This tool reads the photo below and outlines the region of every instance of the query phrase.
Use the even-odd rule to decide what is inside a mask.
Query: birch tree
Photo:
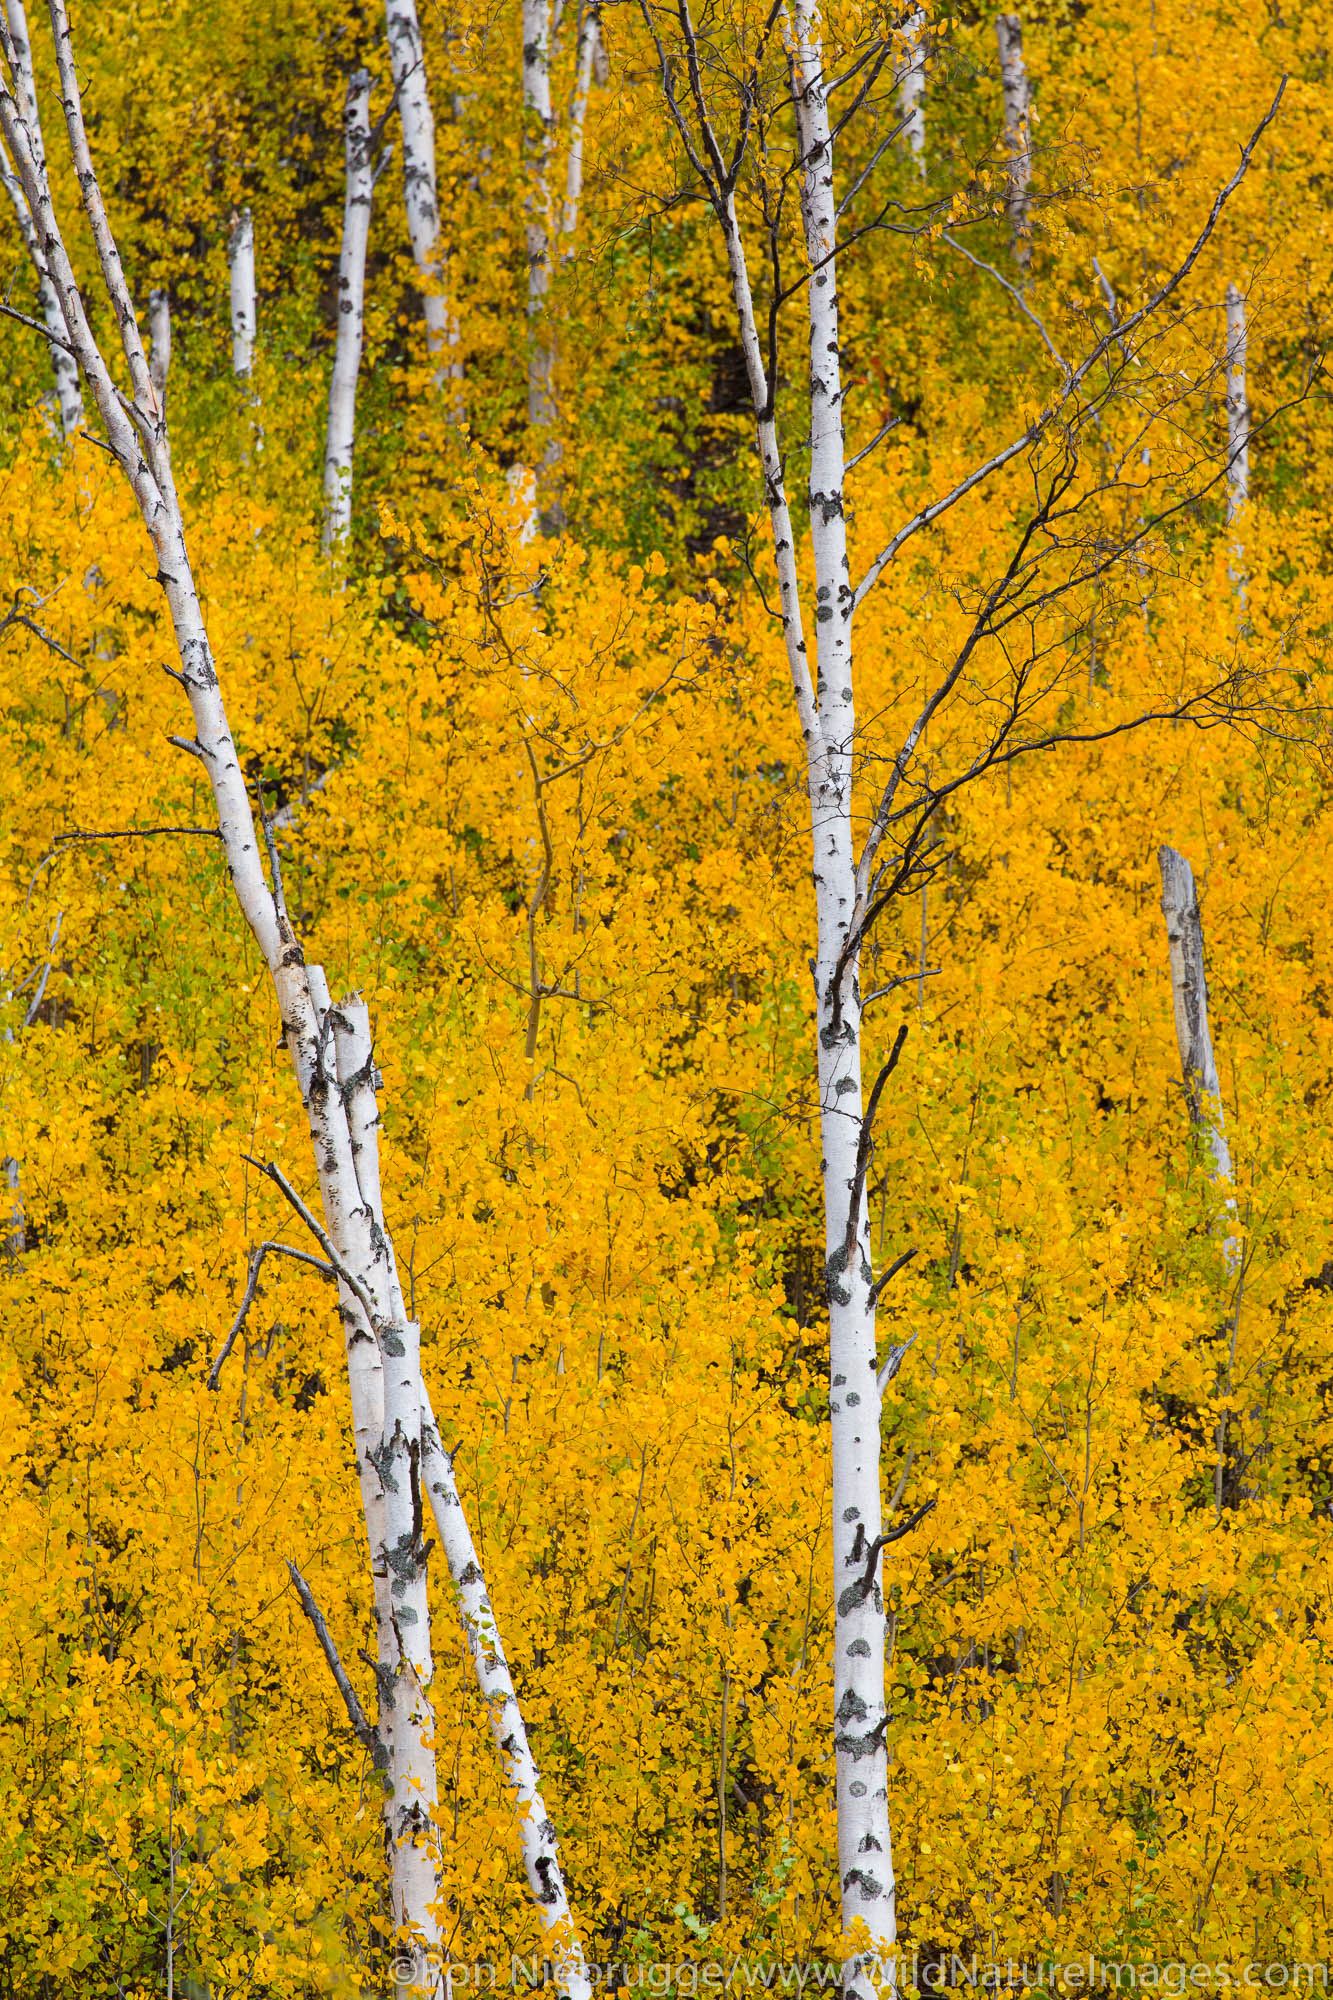
[[[228,239],[228,255],[233,374],[241,378],[248,378],[252,371],[257,322],[253,219],[249,207],[238,211],[233,217]]]
[[[1237,523],[1249,499],[1249,415],[1246,378],[1247,362],[1247,316],[1244,296],[1234,282],[1228,283],[1225,299],[1226,331],[1227,523],[1232,532],[1230,576],[1242,606],[1245,596],[1243,545]]]
[[[754,38],[726,44],[715,16],[702,35],[686,0],[670,15],[641,0],[663,93],[694,187],[708,198],[722,240],[754,417],[780,619],[807,779],[815,917],[815,1059],[823,1195],[832,1480],[833,1715],[844,1992],[867,1997],[883,1979],[895,1984],[896,1888],[889,1814],[882,1552],[921,1524],[933,1499],[886,1526],[880,1475],[882,1397],[912,1343],[877,1354],[876,1300],[904,1259],[875,1276],[866,1190],[875,1117],[909,1032],[903,1024],[868,1090],[865,1086],[861,954],[877,918],[930,877],[930,821],[953,792],[1019,757],[1100,734],[1062,731],[1045,705],[1066,671],[1052,665],[1056,646],[1003,655],[1004,698],[974,751],[943,772],[924,757],[928,728],[969,703],[969,676],[987,647],[1133,555],[1149,528],[1136,527],[1108,548],[1102,528],[1074,527],[1099,490],[1081,483],[1081,438],[1122,396],[1126,339],[1140,368],[1151,368],[1153,327],[1198,259],[1282,96],[1262,120],[1187,255],[1139,309],[1071,366],[1034,320],[1061,381],[1037,416],[940,496],[923,501],[854,581],[850,562],[839,287],[840,234],[866,173],[839,199],[820,13],[812,0],[795,0],[780,58],[773,53],[777,6]],[[1034,498],[1003,570],[974,595],[964,639],[897,744],[867,741],[856,717],[855,615],[911,542],[1014,461],[1023,461]],[[853,103],[840,105],[838,133],[873,96],[897,45],[893,32],[838,49],[837,75],[858,79]],[[799,291],[807,308],[807,345],[794,412],[779,424],[781,304]],[[783,284],[782,191],[798,189],[804,275]],[[1017,22],[1002,17],[1014,135],[1025,136],[1026,96],[1019,95]],[[756,299],[739,194],[760,218],[760,266],[772,274],[768,300]],[[1226,681],[1155,715],[1218,713],[1234,696]],[[804,535],[786,481],[809,421]],[[1025,156],[1015,155],[1013,224],[1021,244],[1026,217]],[[854,784],[873,763],[889,773],[854,814]],[[1152,712],[1099,732],[1110,733],[1154,719]]]
[[[1030,84],[1023,55],[1021,19],[1017,14],[1000,14],[996,19],[1003,98],[1006,165],[1006,209],[1010,224],[1015,257],[1025,271],[1030,261],[1031,249],[1029,215],[1031,169],[1030,124],[1031,105]]]
[[[39,311],[51,337],[49,349],[54,380],[56,404],[62,435],[68,437],[83,425],[83,409],[78,368],[66,345],[64,323],[26,194],[4,148],[0,146],[0,174],[13,207],[25,247],[37,280]],[[14,54],[13,67],[15,94],[28,123],[38,169],[45,171],[45,158],[28,29],[23,0],[5,0],[5,13]]]
[[[920,173],[925,174],[925,126],[926,40],[927,17],[923,9],[918,7],[908,16],[903,32],[905,51],[901,66],[899,86],[899,109],[905,144]]]
[[[577,226],[583,186],[584,136],[589,96],[601,53],[600,9],[595,0],[589,0],[580,13],[575,63],[575,78],[570,109],[565,191],[561,220],[561,233],[564,240],[564,254],[568,256]]]
[[[337,1283],[345,1341],[356,1465],[371,1561],[377,1628],[377,1720],[368,1723],[307,1590],[303,1596],[356,1733],[382,1773],[391,1916],[408,1957],[395,1966],[399,1990],[439,1980],[431,1641],[424,1508],[432,1507],[456,1569],[457,1601],[493,1727],[503,1729],[502,1754],[520,1818],[537,1915],[570,2000],[590,1990],[569,1914],[555,1846],[447,1453],[441,1448],[421,1373],[418,1326],[408,1317],[379,1192],[373,1062],[366,1011],[355,995],[334,1008],[322,968],[307,964],[286,905],[277,850],[261,803],[257,830],[194,578],[186,527],[175,485],[168,431],[91,156],[64,0],[48,0],[70,156],[131,385],[123,396],[90,328],[44,169],[36,157],[26,116],[9,83],[0,82],[0,126],[46,255],[66,331],[150,540],[180,663],[170,671],[188,703],[194,734],[169,739],[201,765],[213,798],[221,844],[237,903],[269,973],[301,1101],[325,1219],[320,1222],[276,1163],[257,1163],[316,1241],[326,1273]],[[15,48],[7,26],[0,33],[0,52],[15,77]],[[251,1259],[250,1297],[259,1266]]]
[[[442,294],[439,249],[439,219],[434,118],[429,93],[421,31],[415,0],[386,0],[386,22],[392,75],[398,103],[402,137],[404,205],[410,243],[420,279],[428,348],[432,355],[444,357],[442,373],[447,379],[462,380],[463,371],[457,322]]]
[[[155,289],[150,293],[149,310],[150,355],[149,364],[150,379],[161,407],[165,408],[165,397],[170,364],[171,346],[171,327],[169,298],[165,289]]]
[[[1191,1122],[1211,1156],[1213,1183],[1222,1199],[1229,1230],[1223,1250],[1228,1271],[1234,1275],[1241,1260],[1241,1243],[1234,1230],[1237,1219],[1232,1167],[1208,1016],[1208,998],[1202,923],[1193,872],[1186,856],[1165,845],[1157,853],[1162,885],[1162,906],[1167,934],[1175,1026],[1184,1088]]]
[[[339,269],[335,353],[330,390],[324,472],[325,513],[323,543],[326,553],[345,537],[350,527],[357,387],[363,342],[365,266],[373,195],[369,109],[371,78],[362,68],[349,77],[344,110],[345,171],[346,179],[343,227]]]
[[[557,210],[553,192],[556,127],[553,108],[553,26],[550,0],[523,0],[522,81],[525,243],[527,262],[528,378],[527,392],[528,423],[545,438],[536,475],[520,463],[510,469],[510,491],[529,511],[526,536],[536,533],[543,485],[560,459],[555,392],[556,343],[550,316],[550,294],[557,249],[562,262],[572,255],[583,190],[585,125],[591,89],[603,54],[599,6],[592,0],[579,11],[572,87],[568,111],[564,194]],[[563,516],[558,503],[549,499],[543,515],[548,528],[558,532]]]

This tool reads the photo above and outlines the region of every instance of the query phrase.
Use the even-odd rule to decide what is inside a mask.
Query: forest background
[[[322,483],[343,207],[345,82],[364,66],[376,120],[394,96],[383,20],[341,0],[143,5],[75,17],[88,125],[134,298],[170,298],[170,427],[198,576],[246,776],[271,809],[293,919],[334,983],[368,996],[382,1086],[384,1191],[430,1383],[514,1672],[590,1959],[836,1955],[825,1275],[811,1025],[808,814],[782,640],[764,600],[762,491],[720,244],[679,153],[639,15],[608,7],[588,88],[581,197],[533,316],[520,12],[421,11],[436,144],[448,366],[428,346],[396,152],[373,195],[350,532],[324,550]],[[933,815],[930,873],[869,946],[876,1055],[909,1030],[880,1114],[867,1192],[878,1257],[917,1251],[880,1303],[891,1341],[916,1343],[885,1394],[886,1493],[930,1514],[887,1553],[890,1792],[904,1951],[1301,1961],[1329,1955],[1330,1332],[1327,761],[1311,710],[1325,683],[1330,422],[1315,376],[1329,305],[1327,12],[1097,0],[1022,17],[1033,132],[1030,240],[1013,237],[994,16],[931,10],[920,154],[905,133],[876,161],[894,223],[862,236],[842,277],[849,446],[872,442],[849,531],[864,555],[1049,393],[1051,343],[1086,346],[1175,266],[1286,74],[1281,111],[1185,285],[1189,424],[1216,472],[1147,557],[1062,603],[1060,731],[1092,735],[1238,658],[1283,676],[1305,720],[1141,729],[1000,767]],[[288,1572],[305,1577],[368,1704],[372,1622],[335,1312],[313,1273],[273,1258],[216,1387],[207,1380],[260,1242],[293,1226],[261,1160],[311,1187],[274,998],[207,834],[210,806],[198,764],[164,742],[181,722],[155,576],[129,494],[105,453],[59,436],[43,340],[5,331],[0,888],[2,1138],[18,1205],[0,1278],[0,1528],[8,1586],[0,1653],[0,1991],[299,1993],[375,1990],[389,1945],[377,1787]],[[445,1585],[434,1616],[442,1933],[460,1961],[537,1948],[512,1814]],[[1021,467],[957,507],[860,614],[862,708],[906,718],[1026,506]],[[1229,1223],[1181,1088],[1156,858],[1165,843],[1191,857],[1205,910],[1212,1024],[1236,1178]],[[1251,493],[1238,523],[1225,520],[1227,285],[1247,303]],[[554,23],[549,174],[564,189],[583,17]],[[227,253],[241,209],[253,220],[258,326],[249,368],[236,373]],[[33,35],[38,89],[70,247],[89,264],[45,37]],[[19,231],[7,212],[15,304],[36,311]]]

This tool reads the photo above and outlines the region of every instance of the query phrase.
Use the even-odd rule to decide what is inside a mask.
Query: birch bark
[[[0,155],[0,167],[37,280],[39,308],[43,320],[53,337],[50,354],[61,433],[68,438],[84,423],[78,364],[65,346],[64,321],[24,190],[8,159]],[[23,0],[5,0],[5,10],[13,51],[12,71],[38,171],[45,174],[45,153],[37,101],[34,68]]]
[[[522,30],[523,149],[526,174],[525,235],[528,272],[527,305],[529,328],[528,416],[530,424],[550,430],[556,417],[552,397],[553,360],[545,318],[550,279],[552,107],[550,75],[550,0],[522,0]]]
[[[149,367],[150,379],[157,396],[160,409],[165,407],[165,396],[170,364],[171,344],[171,329],[169,299],[165,290],[155,290],[150,293],[149,310],[149,328],[151,344]]]
[[[814,0],[795,0],[793,61],[802,168],[802,211],[809,263],[810,529],[815,575],[816,698],[821,738],[812,773],[811,816],[817,921],[818,1071],[830,1329],[830,1416],[832,1443],[834,1600],[834,1702],[839,1870],[844,1935],[863,1922],[870,1935],[872,1957],[888,1961],[896,1938],[896,1890],[888,1812],[883,1602],[877,1579],[881,1529],[880,1433],[869,1216],[860,1161],[864,1123],[858,953],[847,950],[858,901],[852,802],[855,709],[852,669],[853,594],[849,575],[844,498],[843,394],[840,369],[833,150],[818,16]],[[875,1991],[872,1969],[854,1959],[844,1970],[844,1991],[866,1995]]]
[[[410,243],[421,282],[428,349],[434,355],[450,355],[442,375],[452,379],[462,379],[458,324],[442,294],[438,250],[439,222],[434,119],[430,101],[421,31],[415,0],[386,0],[386,21],[392,75],[398,101],[403,143],[404,203]]]
[[[393,1839],[401,1859],[393,1884],[395,1923],[412,1929],[424,1954],[439,1946],[438,1924],[420,1920],[437,1893],[433,1819],[437,1798],[430,1685],[433,1675],[425,1545],[421,1452],[422,1398],[419,1327],[407,1316],[390,1237],[385,1229],[378,1165],[378,1121],[369,1015],[363,1000],[355,994],[330,1011],[336,1087],[344,1107],[352,1165],[377,1275],[377,1295],[387,1302],[389,1320],[380,1333],[382,1417],[377,1465],[383,1494],[382,1563],[386,1584],[392,1672],[380,1668],[381,1726],[387,1737]]]
[[[1247,324],[1245,299],[1233,281],[1226,291],[1227,363],[1226,411],[1228,435],[1227,520],[1229,526],[1234,524],[1249,497],[1249,415],[1247,397]]]
[[[345,202],[338,285],[338,317],[330,395],[324,473],[325,514],[322,544],[327,554],[344,539],[350,530],[357,387],[363,344],[365,267],[373,193],[369,107],[371,80],[368,71],[358,70],[349,78],[344,109],[345,165]]]
[[[565,194],[560,231],[565,241],[565,255],[570,255],[570,241],[576,231],[583,183],[584,137],[587,108],[600,46],[600,16],[596,3],[584,6],[580,21],[576,57],[574,89],[570,112]]]
[[[1017,14],[1000,14],[996,21],[1004,107],[1007,166],[1006,206],[1016,260],[1025,270],[1030,260],[1031,247],[1029,217],[1031,166],[1030,131],[1030,85],[1022,49],[1022,25]]]
[[[1249,413],[1247,397],[1247,321],[1245,299],[1233,281],[1226,290],[1227,449],[1227,524],[1233,531],[1229,561],[1229,576],[1243,609],[1246,596],[1243,543],[1237,523],[1249,499]]]
[[[1207,1011],[1207,988],[1202,923],[1189,859],[1166,845],[1157,854],[1163,889],[1162,906],[1167,931],[1176,1033],[1191,1120],[1204,1139],[1212,1156],[1214,1185],[1222,1193],[1229,1232],[1223,1247],[1227,1270],[1234,1275],[1240,1266],[1242,1245],[1233,1231],[1237,1220],[1232,1163],[1228,1144]]]
[[[925,118],[924,103],[926,72],[926,14],[919,6],[909,16],[903,28],[906,51],[899,79],[899,108],[904,142],[921,175],[925,175]]]
[[[242,378],[250,376],[253,363],[253,351],[257,325],[253,222],[250,209],[244,207],[234,215],[228,241],[233,373]]]
[[[448,1456],[443,1449],[425,1385],[418,1372],[419,1491],[430,1505],[453,1581],[476,1677],[507,1783],[513,1792],[527,1880],[557,1971],[557,1989],[570,2000],[590,2000],[591,1986],[581,1944],[573,1924],[559,1860],[555,1827],[548,1814],[500,1636]],[[410,1325],[385,1220],[379,1169],[377,1085],[368,1012],[360,996],[350,996],[331,1012],[340,1086],[347,1108],[357,1182],[387,1256],[388,1285],[401,1324]],[[413,1523],[419,1542],[420,1517]]]

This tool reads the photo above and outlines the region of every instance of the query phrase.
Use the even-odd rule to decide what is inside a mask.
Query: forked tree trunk
[[[499,1633],[447,1453],[443,1449],[428,1394],[418,1372],[420,1460],[420,1490],[429,1502],[454,1586],[475,1673],[505,1777],[513,1795],[527,1878],[557,1975],[558,1989],[572,2000],[589,2000],[591,1989],[579,1939],[574,1930],[559,1863],[555,1829],[547,1811]],[[332,1011],[340,1087],[347,1102],[358,1185],[377,1229],[389,1243],[379,1174],[377,1085],[368,1012],[360,996],[351,996]],[[395,1267],[393,1279],[395,1306],[403,1325],[411,1325]],[[421,1537],[418,1519],[412,1556]]]
[[[44,323],[53,337],[50,352],[56,400],[62,435],[68,437],[80,428],[84,419],[78,365],[67,347],[64,321],[24,190],[8,159],[0,151],[0,167],[37,280],[39,308]],[[37,170],[45,172],[45,159],[30,43],[23,0],[4,0],[13,51],[13,73],[21,107],[29,128]]]
[[[228,241],[228,251],[233,373],[244,379],[251,374],[257,323],[253,219],[249,208],[243,208],[233,216]]]
[[[925,172],[925,128],[926,36],[927,18],[924,10],[918,7],[908,17],[903,29],[905,52],[898,85],[899,113],[903,128],[903,141],[923,177]]]
[[[345,202],[339,273],[335,353],[331,383],[324,474],[325,515],[322,542],[326,554],[345,538],[350,528],[357,387],[363,344],[365,267],[373,193],[369,107],[371,80],[368,71],[358,70],[349,78],[344,109],[345,161]]]
[[[1031,246],[1029,216],[1031,169],[1030,121],[1031,99],[1029,79],[1023,55],[1021,20],[1016,14],[1000,14],[996,21],[1004,107],[1007,186],[1006,203],[1015,257],[1025,270],[1030,260]]]
[[[374,1576],[378,1630],[379,1756],[386,1774],[385,1824],[394,1920],[427,1958],[428,1986],[439,1986],[439,1930],[432,1906],[439,1888],[429,1816],[435,1798],[430,1637],[423,1527],[423,1456],[432,1452],[432,1503],[459,1506],[448,1461],[439,1455],[420,1373],[418,1332],[406,1316],[390,1238],[380,1219],[368,1026],[355,1000],[333,1011],[321,969],[307,965],[287,915],[275,862],[266,882],[241,763],[231,734],[192,570],[164,421],[151,380],[136,317],[89,154],[64,0],[49,0],[72,161],[127,366],[136,421],[126,409],[88,324],[44,174],[36,165],[24,117],[0,80],[0,124],[43,243],[68,336],[93,392],[110,444],[140,507],[170,615],[196,737],[171,739],[200,760],[212,790],[224,852],[237,900],[270,973],[308,1127],[326,1225],[312,1224],[338,1278],[345,1325],[357,1456]],[[545,1922],[564,1897],[553,1841],[545,1842],[539,1910]],[[471,1574],[460,1580],[460,1608],[471,1639],[477,1609],[463,1591],[483,1582],[474,1559]],[[561,1929],[565,1960],[575,1968],[566,1989],[582,2000],[581,1955]],[[12,65],[13,44],[6,28],[0,44]]]
[[[1228,1232],[1223,1251],[1228,1270],[1234,1274],[1241,1260],[1241,1242],[1233,1232],[1237,1217],[1232,1165],[1208,1018],[1206,974],[1202,925],[1192,870],[1186,857],[1166,845],[1158,853],[1163,893],[1162,906],[1168,939],[1175,1025],[1190,1119],[1201,1135],[1211,1155],[1215,1188],[1223,1195]]]
[[[439,221],[434,118],[430,101],[421,31],[415,0],[386,0],[386,20],[392,76],[397,96],[402,135],[404,200],[408,233],[421,284],[428,350],[443,361],[440,378],[461,379],[463,373],[457,321],[441,292],[443,275],[439,257]]]

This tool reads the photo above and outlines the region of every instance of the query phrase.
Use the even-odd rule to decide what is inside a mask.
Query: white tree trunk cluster
[[[351,523],[356,397],[363,342],[365,269],[373,195],[369,108],[371,77],[363,68],[349,77],[344,110],[345,170],[345,202],[338,282],[334,365],[331,378],[324,472],[325,514],[322,544],[327,554],[347,537]]]
[[[1004,108],[1006,167],[1006,205],[1015,257],[1024,270],[1030,261],[1031,103],[1030,83],[1023,53],[1021,20],[1017,14],[998,14],[996,24]]]
[[[195,737],[171,739],[201,762],[212,791],[225,858],[238,903],[269,971],[305,1114],[324,1216],[322,1228],[276,1168],[266,1170],[309,1222],[337,1278],[344,1326],[357,1461],[373,1574],[378,1639],[376,1757],[385,1779],[384,1815],[394,1921],[425,1959],[399,1986],[439,1985],[436,1842],[430,1620],[423,1521],[427,1504],[440,1524],[481,1689],[515,1792],[536,1906],[570,2000],[586,2000],[590,1985],[571,1923],[555,1844],[449,1459],[441,1446],[421,1375],[418,1327],[407,1316],[380,1193],[373,1061],[367,1010],[355,996],[334,1008],[321,968],[307,964],[286,912],[275,848],[266,880],[245,780],[230,729],[193,574],[165,423],[88,146],[64,0],[48,0],[71,158],[128,372],[132,400],[123,401],[91,330],[24,110],[0,80],[0,127],[49,266],[69,345],[76,354],[151,541],[176,641],[180,682],[190,706]],[[15,47],[6,25],[0,42],[13,72]]]
[[[1164,845],[1158,855],[1163,894],[1162,903],[1168,942],[1176,1035],[1191,1121],[1202,1136],[1212,1157],[1214,1184],[1224,1198],[1224,1211],[1231,1230],[1237,1221],[1231,1154],[1226,1135],[1221,1095],[1208,1018],[1207,985],[1202,924],[1192,869],[1186,856]],[[1223,1247],[1227,1269],[1234,1274],[1241,1261],[1241,1242],[1230,1232]]]

